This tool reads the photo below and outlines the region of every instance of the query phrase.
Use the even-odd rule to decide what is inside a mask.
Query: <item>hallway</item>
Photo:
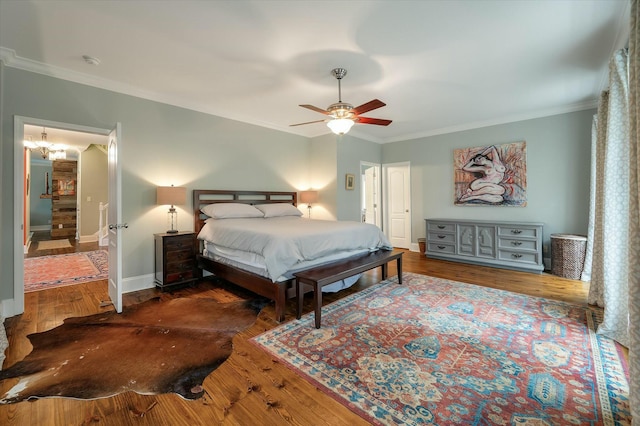
[[[103,249],[107,250],[108,246],[100,247],[98,241],[79,244],[75,238],[69,238],[68,240],[72,247],[38,250],[38,243],[41,241],[45,241],[52,240],[49,230],[46,231],[35,231],[32,236],[28,252],[25,256],[25,258],[29,258],[64,254],[85,252]]]

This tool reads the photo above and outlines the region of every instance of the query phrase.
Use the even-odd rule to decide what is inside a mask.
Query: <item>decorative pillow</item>
[[[264,213],[253,206],[248,204],[236,203],[218,203],[206,205],[200,209],[205,214],[215,219],[234,218],[259,218],[264,217]]]
[[[254,206],[259,210],[264,213],[265,218],[273,217],[290,216],[302,216],[303,214],[299,209],[291,204],[285,203],[275,203],[271,204],[262,204]]]

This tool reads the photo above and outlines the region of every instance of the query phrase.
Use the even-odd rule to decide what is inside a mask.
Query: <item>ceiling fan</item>
[[[326,122],[328,127],[336,134],[344,134],[348,132],[354,123],[379,125],[386,126],[390,124],[392,120],[364,117],[359,115],[387,105],[378,99],[373,100],[354,108],[353,105],[341,101],[341,79],[346,76],[347,70],[343,68],[335,68],[330,72],[338,81],[339,101],[328,106],[326,110],[307,104],[299,106],[324,114],[330,117],[326,119],[289,125],[292,126],[297,126],[321,122]]]

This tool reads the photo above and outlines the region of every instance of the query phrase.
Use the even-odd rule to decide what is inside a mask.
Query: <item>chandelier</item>
[[[24,140],[24,146],[32,151],[36,151],[41,155],[43,159],[55,160],[66,159],[66,146],[59,144],[54,144],[48,141],[47,140],[47,135],[46,130],[44,127],[41,136],[41,141]]]

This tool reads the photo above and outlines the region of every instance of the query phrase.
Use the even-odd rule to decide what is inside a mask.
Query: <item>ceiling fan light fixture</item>
[[[339,119],[334,119],[327,122],[327,126],[331,129],[332,132],[338,135],[342,135],[348,132],[353,125],[354,125],[354,121],[350,119],[338,118]]]

